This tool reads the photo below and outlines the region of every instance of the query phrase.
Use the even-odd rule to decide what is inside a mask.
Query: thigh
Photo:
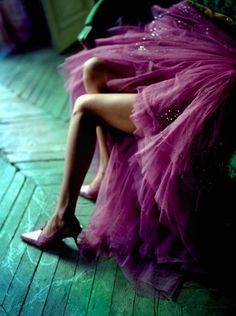
[[[100,118],[102,121],[111,126],[127,133],[134,133],[135,127],[130,117],[133,109],[133,105],[135,100],[136,94],[115,93],[109,94],[98,94],[87,94],[80,97],[76,101],[74,109],[74,114],[78,111],[90,112]]]

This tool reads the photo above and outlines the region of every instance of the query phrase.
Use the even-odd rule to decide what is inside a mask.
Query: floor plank
[[[158,305],[157,315],[175,316],[183,316],[182,313],[182,309],[180,305],[174,302],[172,302],[160,299]]]
[[[42,252],[21,242],[20,237],[22,233],[39,227],[51,216],[57,201],[64,164],[65,146],[70,113],[70,104],[58,66],[62,63],[65,57],[55,53],[50,47],[0,61],[0,200],[0,315],[32,315],[101,316],[127,315],[142,316],[230,316],[235,315],[235,305],[214,289],[204,287],[199,284],[189,284],[183,287],[176,302],[138,296],[113,259],[103,259],[93,262],[88,262],[81,258],[73,240],[67,239],[60,249]],[[95,204],[79,196],[76,213],[83,225],[87,226]],[[92,176],[92,168],[84,181],[88,184]]]
[[[67,302],[74,277],[76,269],[78,258],[78,252],[75,248],[75,250],[67,251],[61,254],[54,277],[53,278],[50,289],[44,309],[44,315],[63,315],[66,308]]]
[[[14,204],[20,192],[25,181],[25,177],[22,173],[18,172],[14,174],[14,177],[7,191],[4,195],[2,200],[0,203],[0,226],[1,228],[4,224],[9,215]]]
[[[37,268],[33,276],[33,278],[30,284],[28,293],[21,311],[20,315],[31,315],[38,316],[42,315],[43,310],[46,302],[51,285],[57,266],[59,259],[59,257],[53,253],[48,252],[44,252],[40,259],[40,263]],[[44,272],[46,268],[47,273]]]
[[[22,64],[23,64],[27,63],[28,57],[25,55],[19,55],[18,58],[9,58],[6,63],[5,60],[0,60],[0,67],[1,71],[0,80],[1,84],[5,86],[6,87],[10,87],[10,84],[14,82],[15,78],[18,76],[19,72],[21,77],[22,75]]]
[[[0,201],[1,201],[5,193],[7,192],[8,188],[12,181],[16,171],[16,168],[15,168],[5,160],[0,158],[0,168],[1,172],[0,183]]]
[[[154,298],[149,298],[141,296],[136,294],[134,300],[134,311],[133,315],[136,316],[148,316],[150,315],[155,316],[157,315],[156,310],[156,305],[155,303],[156,299]],[[163,316],[165,316],[164,314]]]
[[[0,316],[8,316],[6,312],[2,306],[0,306]]]
[[[117,268],[115,279],[114,289],[113,290],[112,301],[110,310],[110,314],[116,316],[123,315],[132,316],[133,314],[133,308],[135,293],[135,291],[132,286],[124,276],[120,268]]]
[[[20,194],[18,199],[20,203],[15,203],[15,211],[20,211],[24,213],[17,217],[17,212],[15,215],[16,219],[11,215],[12,221],[8,220],[4,226],[8,230],[2,229],[1,231],[1,235],[0,239],[2,244],[5,246],[0,248],[0,269],[1,273],[0,292],[0,304],[2,304],[4,300],[7,295],[8,291],[25,251],[27,247],[25,243],[20,240],[20,235],[25,232],[34,227],[37,222],[39,216],[43,211],[44,199],[44,195],[40,189],[36,189],[36,190],[32,196],[33,187],[29,188],[29,181],[26,181],[24,187],[22,190],[22,194]],[[17,207],[23,204],[28,205],[27,207],[28,208],[24,207],[24,211],[22,211],[23,208]],[[5,239],[9,247],[2,243]],[[30,200],[28,204],[27,203],[26,194]],[[36,250],[35,248],[36,253],[41,254]],[[30,185],[32,185],[32,181],[30,181]]]
[[[50,69],[44,69],[44,73],[41,78],[40,82],[38,84],[32,92],[29,98],[29,100],[31,103],[37,105],[35,106],[43,107],[46,101],[50,95],[51,91],[53,91],[52,86],[53,88],[55,75],[54,70]]]
[[[87,315],[87,312],[91,294],[92,286],[93,288],[94,279],[96,271],[97,263],[96,261],[92,262],[88,262],[82,258],[79,258],[78,264],[76,270],[75,276],[71,287],[65,311],[65,316],[79,316],[77,315],[83,316]]]
[[[22,217],[31,199],[33,193],[35,189],[35,183],[30,179],[26,179],[26,180],[21,190],[19,195],[6,219],[0,232],[0,242],[1,246],[0,251],[0,259],[3,259],[5,255],[4,255],[10,244],[20,223]]]
[[[100,259],[97,268],[93,286],[87,314],[88,316],[101,315],[105,316],[110,315],[110,308],[112,299],[115,277],[115,273],[117,268],[117,264],[111,259]]]
[[[35,249],[29,248],[24,253],[18,266],[11,283],[9,287],[3,303],[4,308],[9,315],[19,315],[26,296],[28,291],[29,285],[31,283],[32,277],[34,273],[37,266],[38,261],[41,257],[41,253]]]

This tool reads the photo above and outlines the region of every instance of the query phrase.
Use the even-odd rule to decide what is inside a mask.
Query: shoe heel
[[[75,232],[74,232],[72,237],[74,238],[75,243],[77,246],[78,248],[78,237],[82,231],[83,227],[81,224],[80,225],[77,231]]]

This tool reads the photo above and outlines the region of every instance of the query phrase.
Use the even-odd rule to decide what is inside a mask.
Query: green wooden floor
[[[220,316],[235,315],[236,311],[233,304],[215,289],[205,287],[193,282],[185,283],[176,302],[145,298],[138,296],[125,278],[113,259],[101,259],[97,262],[88,264],[82,260],[72,241],[68,240],[62,250],[47,252],[42,252],[20,241],[20,234],[36,227],[44,222],[50,215],[55,204],[61,180],[64,161],[64,154],[69,115],[69,102],[57,66],[63,62],[65,56],[60,56],[49,48],[14,56],[0,61],[0,315],[65,315],[69,316],[78,315],[104,316],[108,315],[171,316]],[[86,226],[95,205],[80,197],[78,205],[80,221]]]

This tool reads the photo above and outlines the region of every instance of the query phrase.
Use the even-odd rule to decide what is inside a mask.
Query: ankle
[[[74,213],[70,212],[69,212],[66,210],[58,210],[53,216],[56,222],[63,222],[63,223],[67,222],[71,220],[71,218],[75,216]]]
[[[107,163],[106,165],[99,167],[98,172],[97,170],[97,175],[101,177],[104,177],[106,169]]]
[[[62,200],[61,199],[58,203],[54,213],[54,217],[60,221],[66,221],[74,216],[75,212],[76,203],[72,203],[66,199]]]
[[[98,171],[95,177],[90,184],[90,186],[95,188],[99,188],[103,179],[105,174],[105,170],[101,171]]]

